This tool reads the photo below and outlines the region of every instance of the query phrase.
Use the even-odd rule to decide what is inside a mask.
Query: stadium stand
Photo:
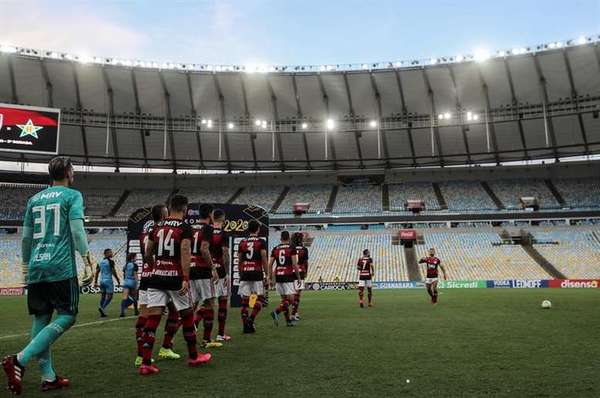
[[[569,206],[573,208],[600,208],[600,179],[596,178],[575,178],[573,179],[558,179],[553,182]]]
[[[412,182],[408,183],[394,183],[388,185],[390,201],[390,210],[404,210],[404,206],[407,200],[423,200],[427,210],[440,210],[439,204],[436,198],[435,192],[431,183],[427,182]]]
[[[46,187],[42,185],[24,184],[6,184],[2,183],[0,186],[0,202],[2,205],[0,208],[0,219],[22,219],[28,199],[32,196]]]
[[[600,278],[600,230],[586,229],[558,229],[536,232],[532,235],[539,241],[544,242],[556,242],[559,244],[535,244],[534,246],[542,256],[543,256],[561,272],[569,278],[596,279]]]
[[[332,185],[320,184],[316,184],[314,185],[301,185],[291,186],[289,191],[277,211],[277,213],[283,213],[287,214],[292,213],[294,204],[299,203],[310,203],[310,207],[307,213],[322,213],[325,211],[332,189]]]
[[[478,181],[452,181],[450,182],[443,182],[439,184],[442,192],[446,200],[449,210],[459,211],[464,210],[497,210],[497,207]]]
[[[226,203],[234,194],[239,188],[227,186],[225,187],[220,187],[216,189],[198,188],[181,188],[178,193],[184,195],[188,197],[190,203]]]
[[[426,256],[427,248],[434,247],[446,270],[450,279],[467,280],[487,279],[492,280],[519,279],[548,279],[549,275],[518,245],[499,245],[502,241],[499,235],[493,231],[484,231],[479,229],[475,231],[424,231],[425,244],[418,246],[417,253],[419,258]]]
[[[131,213],[139,208],[152,206],[161,203],[166,203],[172,192],[172,190],[164,190],[159,189],[155,190],[140,190],[132,191],[117,212],[117,217],[128,217]]]
[[[243,204],[256,205],[261,207],[268,211],[270,211],[279,196],[283,192],[284,187],[280,185],[273,185],[271,186],[252,186],[245,188],[241,194],[234,200],[234,203]]]
[[[317,281],[321,279],[325,281],[358,281],[358,275],[356,269],[356,263],[362,252],[366,247],[370,250],[374,260],[375,276],[375,281],[390,281],[407,280],[407,272],[402,247],[392,245],[392,235],[388,233],[375,233],[357,232],[341,233],[321,233],[314,236],[314,240],[309,250],[310,265],[307,280],[312,281]],[[269,240],[275,241],[276,237]]]
[[[86,189],[81,191],[84,198],[85,210],[86,216],[99,217],[107,216],[113,209],[116,204],[123,194],[123,190],[117,189]]]
[[[353,185],[343,185],[339,187],[339,189],[334,207],[334,213],[371,213],[382,212],[382,193],[380,185],[362,184],[355,184]]]
[[[16,287],[22,285],[21,251],[21,244],[20,237],[2,235],[0,238],[0,287]],[[122,279],[122,270],[124,257],[125,241],[125,234],[121,230],[115,233],[88,235],[90,250],[98,261],[103,258],[103,251],[107,248],[112,248],[115,255],[117,273]],[[83,271],[83,263],[79,255],[77,255],[77,266],[80,277]]]
[[[519,201],[521,197],[525,197],[532,196],[538,199],[540,208],[549,209],[557,209],[561,207],[546,185],[543,180],[537,179],[528,179],[524,180],[514,179],[508,179],[504,180],[494,180],[488,181],[489,185],[506,207],[508,209],[521,209]]]

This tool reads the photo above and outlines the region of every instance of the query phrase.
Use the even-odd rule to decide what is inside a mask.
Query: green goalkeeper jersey
[[[51,282],[69,279],[77,276],[75,253],[75,247],[70,227],[70,221],[84,218],[83,198],[79,191],[61,186],[47,188],[31,197],[27,204],[23,226],[30,228],[33,232],[27,283]]]

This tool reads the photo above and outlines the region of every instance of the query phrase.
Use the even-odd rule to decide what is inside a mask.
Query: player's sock
[[[372,301],[372,288],[367,288],[368,292],[368,302],[371,303]]]
[[[121,303],[120,308],[121,306],[121,314],[124,314],[126,310],[129,306],[131,303],[129,296],[128,298],[122,300]]]
[[[363,304],[364,300],[364,287],[359,287],[359,301],[361,305]]]
[[[179,318],[179,314],[175,311],[169,311],[167,320],[166,321],[164,329],[164,334],[162,347],[168,349],[172,349],[173,345],[172,342],[175,335],[180,325]]]
[[[101,293],[101,296],[99,306],[100,309],[104,309],[105,307],[104,302],[105,304],[106,299],[106,295],[105,293]]]
[[[138,312],[138,302],[137,297],[129,296],[130,299],[134,306],[134,312],[137,316]]]
[[[54,321],[50,322],[40,330],[30,342],[21,352],[17,354],[17,360],[24,368],[32,358],[38,356],[48,349],[59,337],[75,323],[75,316],[69,315],[58,315]],[[43,322],[45,319],[39,319],[38,322]]]
[[[249,304],[249,298],[247,297],[243,297],[241,301],[241,318],[243,323],[245,323],[247,321],[249,314],[248,316]]]
[[[290,321],[289,302],[286,298],[282,302],[281,307],[282,305],[282,310],[283,310],[286,322],[289,323]]]
[[[436,291],[435,290],[432,296],[433,302],[436,303],[437,303],[438,299],[438,292]]]
[[[211,341],[211,337],[212,333],[214,318],[214,311],[211,305],[208,307],[203,307],[202,311],[203,313],[203,326],[204,330],[203,337],[204,341],[208,342]]]
[[[201,305],[196,311],[194,314],[194,324],[197,330],[199,327],[200,322],[203,320],[203,308]]]
[[[56,380],[56,374],[53,367],[52,358],[50,347],[40,354],[38,356],[40,371],[43,380],[46,381],[52,382]]]
[[[187,344],[189,356],[190,359],[196,359],[198,354],[197,353],[197,346],[196,329],[194,323],[194,312],[190,310],[188,314],[185,314],[182,318],[182,323],[183,337]]]
[[[227,311],[228,311],[227,307],[228,303],[227,298],[219,298],[218,321],[218,333],[221,337],[225,335],[225,327],[227,316]]]
[[[135,326],[136,330],[135,337],[136,335],[136,340],[138,351],[138,356],[143,356],[143,351],[142,353],[143,345],[143,338],[142,338],[146,321],[147,321],[147,318],[140,315],[137,319]]]
[[[247,319],[253,323],[259,313],[261,311],[264,300],[264,296],[259,295],[255,303],[251,314],[249,318]]]
[[[106,298],[104,302],[104,306],[102,308],[103,310],[106,309],[111,302],[113,298],[113,294],[107,294]]]
[[[292,315],[296,316],[295,315],[297,314],[300,302],[300,292],[298,292],[298,293],[294,295],[294,300],[292,306]]]
[[[146,321],[142,338],[143,340],[142,354],[143,358],[143,364],[148,366],[152,364],[152,357],[153,347],[155,342],[155,338],[156,330],[160,322],[161,315],[149,315]]]
[[[56,377],[56,375],[53,368],[50,347],[49,347],[38,355],[38,361],[42,377],[44,380],[53,381]],[[38,335],[41,330],[50,323],[51,319],[50,313],[45,315],[39,315],[34,317],[32,327],[31,333],[31,337],[33,338]]]

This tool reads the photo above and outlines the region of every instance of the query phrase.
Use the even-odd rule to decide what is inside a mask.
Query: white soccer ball
[[[542,304],[541,305],[542,308],[545,309],[550,309],[552,307],[552,303],[548,300],[543,300]]]

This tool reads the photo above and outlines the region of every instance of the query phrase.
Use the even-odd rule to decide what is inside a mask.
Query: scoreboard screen
[[[34,107],[5,104],[0,103],[0,151],[47,154],[57,154],[59,142],[60,109]]]

